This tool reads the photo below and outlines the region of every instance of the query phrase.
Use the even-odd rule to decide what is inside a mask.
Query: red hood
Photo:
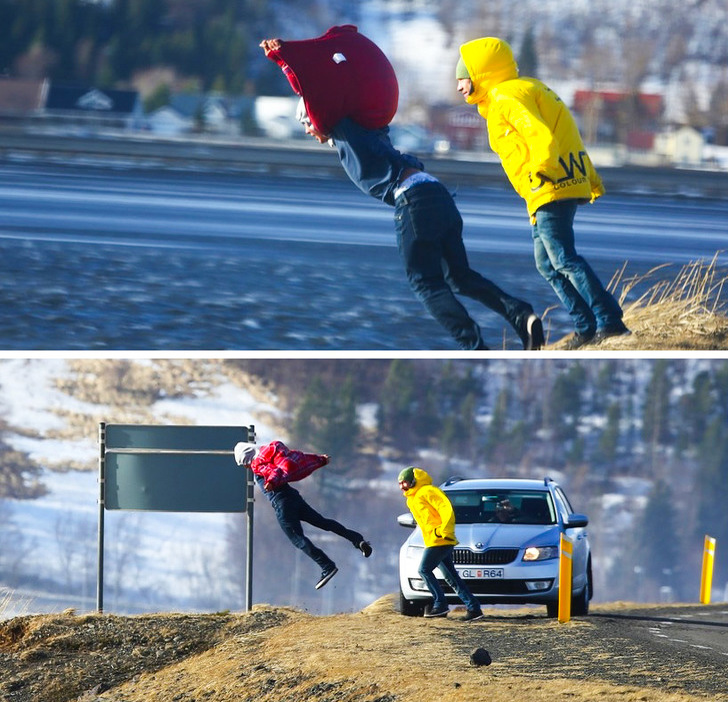
[[[377,129],[387,126],[396,113],[398,102],[398,83],[392,66],[380,48],[351,25],[331,27],[324,35],[314,39],[284,42],[279,50],[270,52],[268,57],[280,65],[296,93],[303,97],[312,125],[323,134],[329,135],[336,124],[347,117],[367,129]]]

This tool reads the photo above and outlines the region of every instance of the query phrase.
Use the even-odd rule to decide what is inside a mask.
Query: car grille
[[[462,549],[455,548],[453,555],[453,562],[457,565],[503,565],[508,564],[516,560],[519,550],[517,549],[489,549],[483,552],[474,552],[468,549]]]

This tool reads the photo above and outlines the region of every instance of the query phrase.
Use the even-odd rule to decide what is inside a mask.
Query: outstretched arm
[[[259,45],[263,50],[266,57],[278,64],[289,82],[294,92],[298,95],[302,95],[301,87],[297,77],[288,65],[278,53],[285,43],[280,38],[262,39]]]

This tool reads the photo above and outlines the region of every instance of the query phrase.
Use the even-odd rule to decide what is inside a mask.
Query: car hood
[[[456,529],[456,536],[459,542],[458,546],[469,548],[475,551],[480,551],[492,548],[523,548],[531,546],[559,545],[560,530],[558,525],[547,525],[487,524],[457,524]],[[409,540],[412,545],[424,545],[421,532],[418,528]]]
[[[482,550],[490,548],[523,548],[534,545],[551,545],[558,544],[560,532],[558,526],[502,524],[464,524],[456,526],[456,535],[460,546],[470,548],[474,550]]]

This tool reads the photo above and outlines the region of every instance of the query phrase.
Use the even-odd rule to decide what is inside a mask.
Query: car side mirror
[[[589,522],[588,517],[583,514],[573,514],[568,517],[565,523],[565,528],[582,528],[587,526]]]
[[[416,523],[412,514],[410,513],[406,513],[398,516],[397,521],[399,525],[408,528],[416,528]]]

